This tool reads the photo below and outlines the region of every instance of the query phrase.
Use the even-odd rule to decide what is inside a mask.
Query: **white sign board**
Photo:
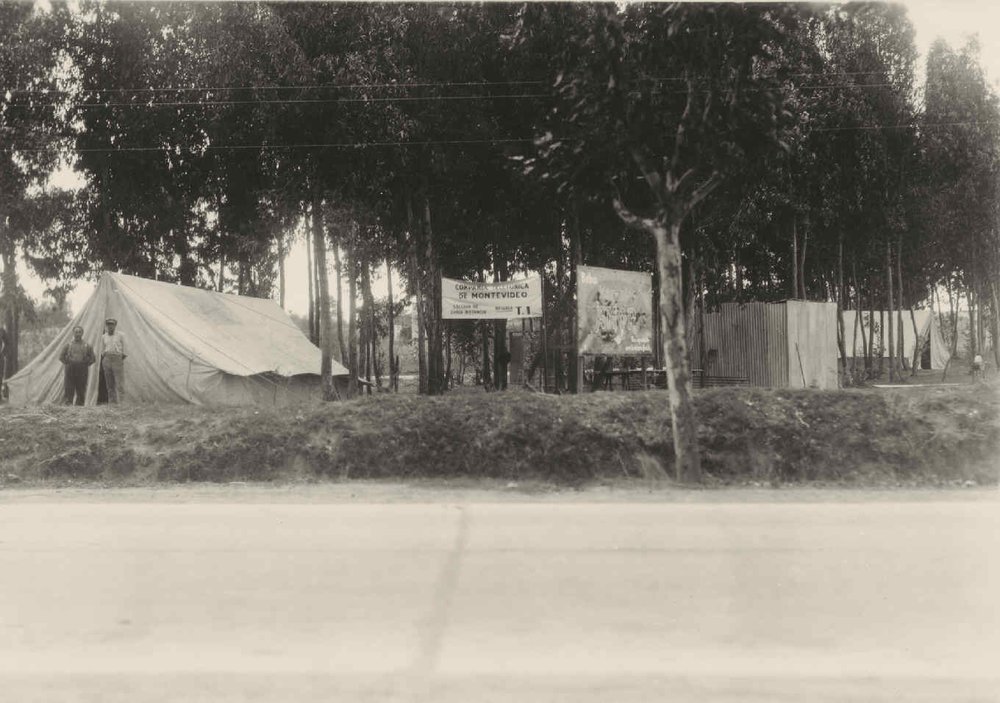
[[[513,319],[542,317],[542,292],[541,277],[535,276],[528,279],[493,283],[487,282],[473,282],[442,278],[442,319]]]

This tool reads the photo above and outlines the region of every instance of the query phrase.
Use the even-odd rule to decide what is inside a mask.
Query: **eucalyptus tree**
[[[57,279],[76,274],[70,227],[62,227],[72,215],[70,196],[47,193],[45,188],[51,174],[59,166],[65,146],[64,114],[59,68],[65,56],[62,50],[66,23],[65,10],[60,7],[47,11],[27,3],[2,3],[0,7],[0,113],[0,307],[3,325],[8,331],[5,372],[8,376],[17,370],[20,311],[26,300],[18,280],[16,268],[19,256],[28,253],[28,264],[44,277]],[[61,263],[60,247],[64,244],[67,252],[65,264]]]
[[[196,104],[207,58],[203,48],[195,46],[189,30],[196,25],[197,8],[178,4],[112,4],[84,2],[73,15],[72,33],[67,44],[71,59],[71,107],[68,118],[74,130],[76,167],[84,176],[91,195],[86,220],[92,258],[96,265],[142,275],[193,282],[190,242],[200,176],[193,166],[205,144]]]
[[[998,194],[1000,190],[1000,104],[981,67],[978,44],[972,40],[956,52],[939,40],[933,45],[928,57],[924,116],[921,124],[923,152],[926,160],[921,193],[925,205],[920,214],[929,232],[928,243],[941,263],[938,282],[948,287],[950,299],[964,294],[969,303],[973,325],[970,342],[974,351],[984,336],[981,324],[975,325],[975,310],[989,309],[994,338],[997,312],[997,281],[1000,276],[1000,241],[998,237]],[[953,328],[953,344],[958,340]]]
[[[560,98],[551,128],[539,136],[539,161],[547,175],[571,182],[583,160],[602,173],[616,212],[623,222],[655,240],[660,289],[660,306],[678,478],[697,482],[701,476],[686,343],[683,304],[681,231],[690,212],[744,163],[777,147],[780,101],[775,78],[756,69],[775,52],[795,15],[770,6],[652,4],[618,7],[606,5],[582,6],[570,11],[557,7],[568,34],[557,80]],[[637,189],[636,176],[645,187]]]

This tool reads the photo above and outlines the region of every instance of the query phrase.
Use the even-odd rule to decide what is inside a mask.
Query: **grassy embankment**
[[[0,408],[0,485],[90,484],[95,485],[148,485],[159,482],[297,481],[358,479],[479,478],[549,482],[566,486],[627,477],[646,479],[666,478],[672,474],[672,453],[665,393],[598,393],[568,398],[511,392],[492,394],[454,394],[437,398],[384,395],[342,403],[287,409],[231,409],[184,407]],[[839,391],[772,391],[756,389],[723,389],[696,394],[704,466],[709,484],[814,482],[866,486],[996,484],[1000,443],[1000,397],[995,386],[967,386]]]

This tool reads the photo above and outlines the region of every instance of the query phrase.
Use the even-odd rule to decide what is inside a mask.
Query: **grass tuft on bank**
[[[667,480],[674,472],[667,399],[665,393],[603,393],[556,397],[516,391],[505,393],[462,393],[433,398],[383,395],[339,403],[293,408],[208,408],[167,406],[0,408],[0,485],[29,484],[147,485],[166,482],[303,481],[365,479],[478,478],[574,485],[613,479]],[[997,484],[1000,440],[1000,403],[994,386],[951,386],[886,390],[800,391],[753,389],[717,389],[695,395],[703,463],[708,485],[818,483],[867,486]]]

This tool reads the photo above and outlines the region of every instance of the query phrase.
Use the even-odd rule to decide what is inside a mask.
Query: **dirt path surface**
[[[474,488],[346,484],[273,488],[246,486],[136,491],[1,492],[0,510],[0,686],[4,699],[21,703],[229,703],[348,700],[365,702],[570,701],[790,702],[795,701],[968,701],[996,703],[1000,695],[995,653],[1000,650],[1000,609],[996,608],[1000,568],[1000,508],[997,491],[854,492],[790,491],[691,491],[606,488],[580,492],[517,494]]]

